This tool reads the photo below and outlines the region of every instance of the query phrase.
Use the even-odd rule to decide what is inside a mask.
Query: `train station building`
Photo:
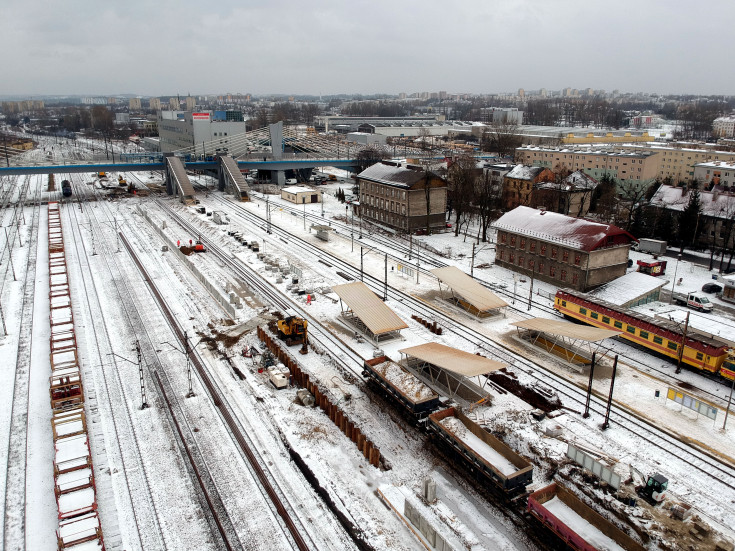
[[[542,210],[520,206],[500,217],[492,226],[497,229],[496,264],[518,273],[557,285],[583,291],[593,289],[626,274],[630,243],[636,239],[630,233],[613,225],[599,223]]]

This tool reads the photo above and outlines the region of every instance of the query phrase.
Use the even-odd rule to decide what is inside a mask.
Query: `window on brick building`
[[[530,252],[535,252],[536,248],[536,242],[530,242],[529,246],[530,250]]]
[[[510,241],[511,246],[515,246],[516,244],[516,237],[514,236],[511,237],[511,243]]]
[[[575,259],[574,261],[575,265],[580,265],[581,261],[581,255],[579,254],[575,254]]]
[[[506,243],[507,239],[507,234],[503,233],[501,235],[501,243]]]
[[[520,247],[521,249],[525,249],[525,246],[526,242],[525,238],[521,238],[520,243]]]
[[[560,277],[561,281],[566,281],[567,277],[567,273],[565,270],[561,270],[561,274]]]
[[[547,249],[546,245],[542,245],[541,248],[541,254],[544,255],[546,254],[546,249]]]
[[[556,270],[555,266],[551,265],[549,269],[549,273],[550,277],[556,277]]]
[[[569,256],[569,252],[565,250],[564,252],[563,250],[563,258],[562,258],[564,262],[568,262]]]
[[[515,261],[515,256],[512,252],[510,253],[509,254],[509,262],[512,263]]]
[[[576,273],[574,273],[572,278],[572,282],[573,284],[577,284],[578,282],[578,274]]]
[[[556,247],[552,247],[551,254],[551,258],[553,259],[557,258],[558,254],[558,250]]]

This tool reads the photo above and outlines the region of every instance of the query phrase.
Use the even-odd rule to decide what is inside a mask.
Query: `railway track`
[[[5,549],[17,548],[26,549],[26,503],[28,442],[30,378],[32,337],[33,333],[36,268],[36,262],[38,251],[40,206],[37,202],[33,207],[29,228],[30,237],[25,244],[27,255],[21,294],[22,298],[19,317],[18,335],[12,398],[10,408],[10,422],[7,449],[7,463],[5,467],[4,508],[2,541]],[[31,179],[27,178],[22,190],[18,208],[24,207]],[[13,242],[8,245],[8,254],[12,254]],[[14,218],[18,212],[17,207]]]
[[[249,438],[247,438],[239,423],[236,419],[228,400],[215,383],[196,354],[192,351],[189,355],[201,381],[226,424],[231,435],[248,461],[251,468],[285,526],[295,545],[299,550],[304,551],[310,548],[303,533],[303,528],[297,525],[293,513],[287,505],[286,500],[283,493],[275,482],[261,466],[263,459],[254,451]],[[121,235],[125,246],[155,297],[169,324],[182,347],[186,344],[184,332],[155,284],[125,236]]]
[[[726,492],[735,490],[735,478],[732,465],[714,454],[683,442],[675,435],[618,406],[613,404],[611,421],[632,436],[650,444],[672,459],[698,471],[705,479],[713,481]],[[584,390],[558,376],[554,372],[532,362],[481,334],[457,322],[445,313],[422,302],[405,293],[389,287],[389,297],[402,303],[418,314],[441,322],[444,328],[461,337],[490,356],[528,374],[532,377],[545,379],[574,406],[582,409],[586,396]],[[297,243],[304,252],[310,252],[318,258],[327,257],[334,268],[359,278],[359,270],[348,263],[283,230],[271,222],[271,229],[277,237],[288,237],[289,243]],[[256,227],[262,226],[263,220],[235,203],[230,203],[240,217]],[[600,416],[604,416],[604,400],[593,395],[592,412]],[[377,292],[382,292],[383,282],[365,273],[364,281]],[[687,470],[678,480],[686,480],[691,471]],[[701,486],[695,483],[689,485],[692,491],[698,490]]]
[[[311,346],[315,344],[329,356],[340,370],[354,376],[357,381],[363,381],[363,357],[323,325],[318,318],[311,316],[309,311],[283,293],[260,275],[257,271],[239,262],[221,248],[213,239],[201,234],[200,238],[207,248],[209,254],[213,254],[234,274],[245,282],[251,289],[274,307],[279,309],[292,311],[309,322],[309,341]],[[480,484],[477,490],[492,504],[498,507],[518,530],[525,531],[528,526],[523,515],[523,508],[519,506],[508,510],[506,498]],[[157,201],[158,205],[177,223],[189,233],[200,233],[191,223],[178,213],[174,211],[161,201]],[[544,538],[538,539],[539,534],[525,535],[530,538],[542,549],[547,548],[548,543]],[[454,467],[455,459],[442,451],[436,453],[450,466]],[[467,480],[475,478],[465,468],[459,470]],[[409,430],[405,420],[400,420],[403,430]],[[457,484],[463,485],[467,483],[462,481]],[[426,438],[425,434],[421,432],[421,437]]]
[[[193,481],[199,501],[213,536],[221,543],[217,546],[229,549],[240,549],[245,547],[239,536],[222,497],[222,483],[217,483],[211,470],[207,456],[197,443],[196,430],[188,420],[174,388],[174,384],[158,356],[157,343],[148,330],[150,323],[131,298],[137,294],[129,282],[130,276],[125,276],[120,260],[109,261],[117,257],[107,243],[116,238],[109,220],[103,221],[96,220],[96,207],[89,206],[86,210],[90,217],[89,231],[99,236],[94,247],[104,247],[102,256],[114,283],[119,304],[123,305],[128,326],[138,340],[147,370],[146,376],[154,384],[146,383],[146,388],[153,388],[158,391],[148,403],[167,404],[165,416],[168,420],[177,445],[188,462],[185,467]],[[97,203],[101,210],[108,208],[103,200]],[[139,399],[128,396],[127,402],[136,403]],[[157,447],[165,449],[170,445],[161,442]],[[145,519],[145,514],[141,512],[140,517]],[[150,447],[151,442],[147,442],[145,447]]]
[[[122,367],[114,352],[113,341],[100,300],[100,295],[90,262],[90,255],[82,232],[88,231],[87,222],[81,220],[81,214],[73,203],[68,203],[65,213],[71,223],[67,226],[74,237],[74,247],[82,276],[79,283],[82,291],[79,303],[84,303],[91,319],[100,321],[88,325],[95,344],[92,348],[95,362],[99,367],[110,365],[112,369],[103,368],[96,370],[102,383],[102,400],[97,407],[111,414],[112,403],[121,405],[110,416],[115,437],[105,444],[113,462],[119,461],[122,466],[129,505],[133,518],[135,540],[128,543],[139,549],[152,548],[169,549],[168,544],[161,527],[161,516],[153,498],[150,477],[143,459],[142,446],[146,445],[135,429],[133,404],[135,400],[130,397],[122,378]],[[120,289],[124,284],[119,277],[114,277],[111,265],[105,265],[111,277],[112,285],[120,303],[124,304],[123,296],[129,289]],[[82,362],[86,385],[91,383],[90,378],[94,376],[89,362]],[[79,175],[73,175],[72,183],[77,188]],[[100,246],[105,254],[108,246],[103,242]],[[128,315],[129,328],[133,326]],[[133,445],[123,445],[126,441]]]

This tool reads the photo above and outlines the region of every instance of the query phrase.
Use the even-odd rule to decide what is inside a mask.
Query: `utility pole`
[[[527,310],[531,311],[532,300],[532,296],[534,279],[535,271],[533,267],[531,270],[531,279],[530,283],[529,294]]]
[[[385,269],[384,290],[384,295],[383,297],[384,303],[387,299],[387,290],[388,262],[388,254],[386,251],[385,256]]]
[[[727,406],[724,420],[723,425],[723,432],[726,428],[726,425],[731,404],[733,394],[733,390],[735,387],[735,378],[733,378],[733,382],[732,383]]]
[[[618,355],[616,355],[614,359],[613,369],[612,374],[610,388],[605,417],[605,419],[601,427],[603,431],[609,427],[609,419],[612,401],[618,361]]]
[[[140,380],[141,390],[141,410],[149,407],[148,403],[147,405],[146,394],[144,380],[144,375],[142,358],[142,354],[139,341],[136,340],[137,361],[138,363]]]
[[[473,275],[474,271],[475,253],[475,245],[473,242],[472,247],[471,266],[471,277],[475,277]]]
[[[187,375],[189,388],[186,397],[188,398],[196,396],[193,391],[192,382],[191,361],[190,356],[191,350],[188,336],[186,330],[184,333],[184,342],[185,352],[187,364]]]
[[[12,248],[10,245],[8,236],[7,227],[4,227],[5,234],[6,240],[6,245],[8,249],[9,255],[9,260],[11,268],[13,275],[14,281],[17,281],[17,279],[12,259]]]
[[[677,374],[681,374],[681,366],[683,355],[685,345],[689,322],[690,312],[687,312],[683,332],[681,344],[678,355],[677,368],[675,372]]]
[[[589,412],[591,397],[593,380],[593,376],[596,360],[596,352],[593,352],[591,365],[590,368],[590,373],[588,387],[585,409],[583,414],[583,418],[587,419],[590,415]]]

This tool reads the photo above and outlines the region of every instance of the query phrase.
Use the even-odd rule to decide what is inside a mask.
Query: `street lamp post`
[[[682,258],[682,254],[678,254],[677,257],[677,262],[675,267],[674,278],[673,278],[671,294],[669,303],[672,304],[673,301],[674,291],[676,283],[676,277],[678,269],[678,265]]]

